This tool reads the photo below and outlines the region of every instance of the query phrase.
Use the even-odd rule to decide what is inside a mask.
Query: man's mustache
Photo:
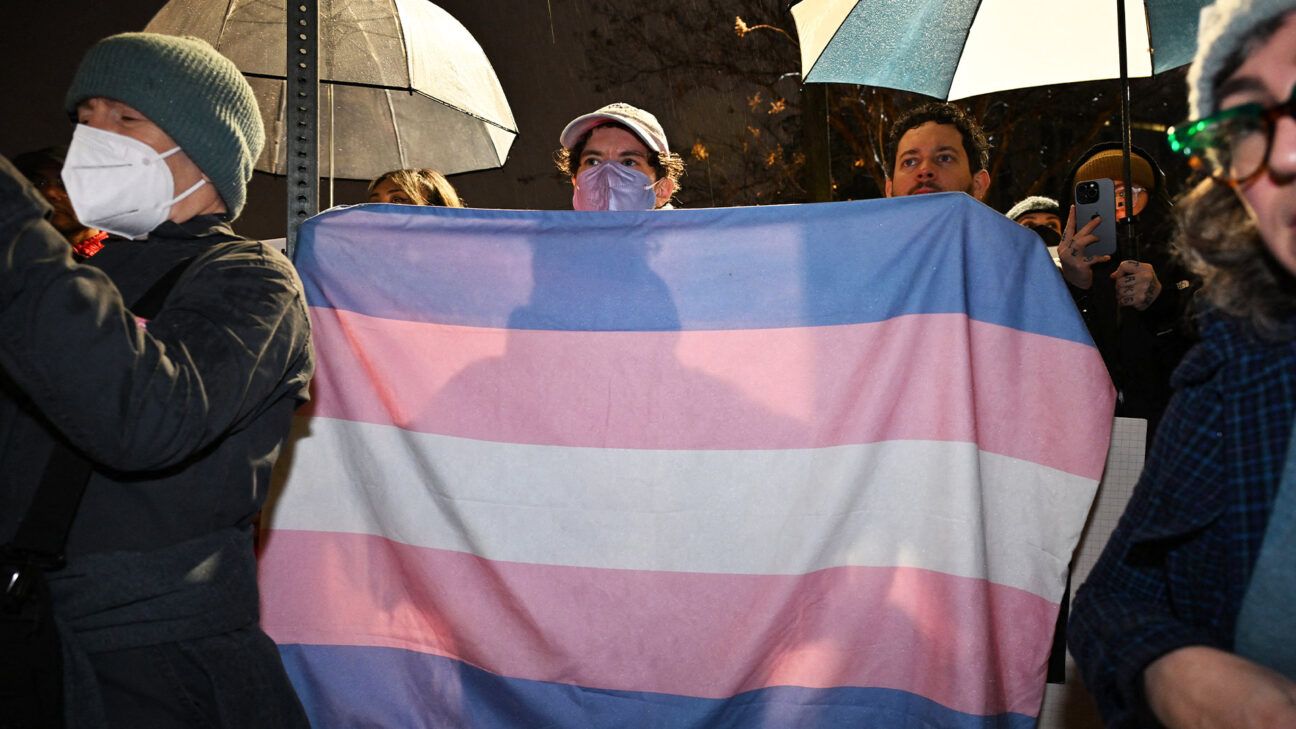
[[[919,194],[923,192],[943,192],[941,188],[930,183],[920,183],[911,188],[908,194],[910,195]]]

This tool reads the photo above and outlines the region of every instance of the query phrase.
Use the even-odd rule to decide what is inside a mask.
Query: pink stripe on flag
[[[676,573],[547,566],[488,561],[468,554],[407,546],[374,536],[336,533],[272,530],[260,565],[265,630],[279,643],[394,647],[453,658],[504,676],[600,688],[719,698],[769,686],[894,688],[926,697],[954,710],[978,714],[1012,712],[1035,716],[1040,705],[1045,661],[1058,606],[1015,588],[913,568],[845,567],[787,576]]]
[[[1087,382],[1107,381],[1105,366],[1094,347],[972,320],[958,314],[904,316],[879,323],[803,328],[668,332],[588,332],[487,329],[378,319],[336,309],[311,309],[319,363],[314,383],[314,415],[397,426],[412,431],[512,443],[639,449],[771,449],[810,448],[906,439],[975,442],[984,451],[1020,458],[1097,480],[1104,469],[1104,453],[1091,445],[1108,439],[1110,397],[1092,397],[1092,387],[1057,387],[1062,378]]]

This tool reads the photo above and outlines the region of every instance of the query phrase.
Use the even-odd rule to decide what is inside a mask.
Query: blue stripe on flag
[[[305,222],[296,259],[311,304],[384,318],[479,327],[587,331],[655,331],[801,327],[876,322],[907,314],[964,313],[974,319],[1079,342],[1090,341],[1058,274],[1037,236],[961,193],[841,203],[629,213],[482,210],[369,204],[332,210]]]
[[[562,727],[636,729],[671,729],[693,727],[716,729],[834,728],[885,727],[891,729],[943,727],[950,729],[1028,729],[1035,726],[1034,718],[1018,714],[979,716],[954,711],[922,697],[892,689],[847,687],[823,689],[776,687],[747,692],[729,699],[709,699],[640,692],[599,690],[565,684],[505,678],[448,658],[391,648],[311,645],[281,645],[280,649],[286,668],[315,726],[457,727],[479,729],[500,729]]]

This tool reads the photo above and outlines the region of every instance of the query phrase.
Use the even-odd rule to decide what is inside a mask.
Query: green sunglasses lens
[[[1268,138],[1265,108],[1257,104],[1248,104],[1225,110],[1209,117],[1171,128],[1166,134],[1172,151],[1208,163],[1219,174],[1235,179],[1246,177],[1263,165]]]

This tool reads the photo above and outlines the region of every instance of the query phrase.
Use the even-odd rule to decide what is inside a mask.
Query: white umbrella
[[[802,0],[792,7],[801,49],[802,77],[807,82],[848,83],[906,90],[948,100],[1017,88],[1112,78],[1121,79],[1121,121],[1124,179],[1130,179],[1130,76],[1149,76],[1190,62],[1195,51],[1198,17],[1207,0]],[[1138,258],[1137,239],[1122,246],[1122,257]]]
[[[426,0],[319,0],[320,139],[329,146],[319,151],[320,176],[369,180],[391,169],[432,167],[446,174],[501,167],[517,133],[516,124],[495,72],[478,43],[456,19]],[[248,78],[256,94],[267,129],[268,143],[255,169],[286,175],[285,104],[286,9],[283,0],[170,0],[147,25],[146,31],[203,38],[232,60]]]
[[[803,0],[792,8],[800,43],[803,79],[810,82],[838,82],[902,89],[950,100],[1010,89],[1120,77],[1121,46],[1128,50],[1130,77],[1146,77],[1190,62],[1194,51],[1198,13],[1208,0]],[[1118,32],[1117,2],[1123,2],[1127,21],[1123,40]]]

